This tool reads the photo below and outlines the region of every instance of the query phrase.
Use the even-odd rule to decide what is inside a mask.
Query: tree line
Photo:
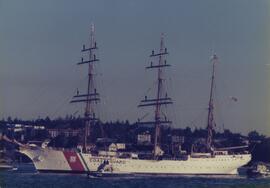
[[[257,132],[255,130],[248,133],[248,135],[243,135],[239,133],[234,133],[227,129],[222,132],[214,132],[215,147],[224,147],[237,146],[245,144],[249,144],[249,151],[252,153],[253,161],[257,161],[270,162],[270,138]],[[135,123],[131,123],[128,121],[116,121],[114,122],[98,122],[91,127],[91,137],[89,138],[90,142],[95,142],[99,138],[109,138],[117,142],[124,143],[136,143],[137,135],[146,132],[154,136],[154,131],[153,127],[142,126]],[[46,131],[49,129],[80,129],[84,127],[84,121],[79,117],[67,116],[64,118],[49,119],[49,117],[32,120],[23,120],[9,117],[0,121],[0,132],[5,133],[8,125],[14,124],[31,125],[41,125],[45,127],[45,131],[28,138],[25,137],[26,141],[33,140],[46,140],[49,136]],[[202,145],[204,140],[207,136],[207,130],[201,128],[191,129],[190,127],[182,128],[163,127],[161,137],[162,143],[170,145],[172,135],[173,136],[180,136],[186,138],[182,145],[183,149],[189,152],[191,151],[191,145],[195,145],[200,152],[203,152],[201,145]],[[80,140],[78,136],[66,138],[64,135],[59,135],[51,141],[52,146],[65,147],[74,147]],[[0,143],[0,147],[3,147],[4,143]],[[15,137],[17,135],[9,135]]]

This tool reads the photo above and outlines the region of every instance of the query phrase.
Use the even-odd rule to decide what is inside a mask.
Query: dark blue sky
[[[208,101],[211,67],[209,59],[214,50],[221,60],[217,67],[217,92],[218,100],[216,104],[218,129],[224,126],[238,132],[246,133],[251,130],[255,129],[270,136],[269,101],[269,68],[270,12],[270,4],[268,0],[171,0],[167,1],[155,0],[116,0],[112,1],[98,0],[89,1],[53,0],[0,0],[0,117],[15,116],[23,119],[49,116],[53,118],[83,110],[81,106],[68,104],[71,97],[75,92],[77,87],[83,89],[86,82],[86,67],[79,67],[75,65],[81,57],[81,45],[88,42],[91,22],[95,22],[96,30],[96,38],[100,47],[99,54],[101,61],[98,67],[100,78],[100,89],[104,99],[100,112],[101,118],[107,120],[128,119],[132,122],[143,115],[136,106],[151,85],[154,74],[146,72],[144,68],[149,61],[151,50],[158,47],[161,33],[165,32],[165,43],[170,53],[167,61],[173,65],[167,73],[169,80],[169,93],[174,99],[174,104],[171,115],[175,127],[206,127],[206,109]],[[237,103],[230,100],[231,95],[237,97]]]

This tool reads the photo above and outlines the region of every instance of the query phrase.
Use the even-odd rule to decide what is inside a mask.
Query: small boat
[[[3,170],[12,170],[13,168],[13,167],[8,161],[1,159],[0,160],[0,171]]]
[[[5,153],[5,151],[4,150],[0,150],[0,171],[3,170],[11,170],[13,169],[13,165],[11,165],[12,161],[10,159],[6,158]]]
[[[265,177],[266,176],[270,176],[270,170],[269,166],[265,165],[267,164],[262,163],[258,163],[254,165],[253,165],[249,171],[248,172],[249,175],[252,176],[261,176]]]

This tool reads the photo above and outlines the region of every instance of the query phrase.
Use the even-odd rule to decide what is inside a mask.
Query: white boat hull
[[[43,148],[36,147],[34,148],[21,148],[20,152],[28,156],[34,163],[36,170],[43,172],[56,172],[79,173],[86,173],[123,174],[152,174],[175,175],[231,175],[238,174],[237,169],[247,164],[251,159],[251,154],[233,155],[217,155],[213,157],[194,158],[189,156],[186,160],[155,160],[133,159],[125,159],[114,157],[107,157],[93,156],[90,154],[81,153],[73,151],[65,151],[48,148],[43,149]]]
[[[9,170],[13,169],[13,166],[6,164],[0,164],[0,171],[3,170]]]

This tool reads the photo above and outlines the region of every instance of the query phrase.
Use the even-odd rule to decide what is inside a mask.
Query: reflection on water
[[[125,187],[130,188],[207,188],[242,188],[246,187],[253,188],[270,188],[270,178],[247,178],[243,176],[192,176],[170,177],[162,176],[164,177],[146,176],[121,177],[99,178],[87,178],[86,175],[58,174],[47,174],[37,173],[34,169],[32,165],[20,165],[18,170],[8,171],[4,171],[0,172],[0,187],[3,188],[7,187],[8,188],[20,187],[25,188],[37,187],[42,188],[54,188],[58,187],[62,188],[68,188],[70,187],[74,188],[78,187],[79,188],[125,188]]]

